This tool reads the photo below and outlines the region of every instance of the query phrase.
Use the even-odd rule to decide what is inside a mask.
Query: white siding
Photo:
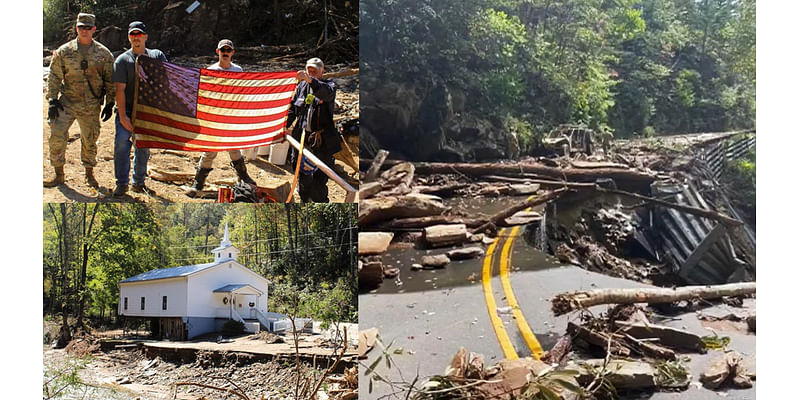
[[[181,317],[186,316],[187,306],[187,282],[185,277],[138,282],[120,283],[119,314],[129,316],[154,317]],[[167,309],[162,311],[162,302],[163,296],[167,296]],[[145,310],[141,310],[141,297],[145,297]],[[124,311],[124,300],[127,296],[128,300],[128,309]]]
[[[188,296],[191,300],[188,305],[188,317],[215,317],[217,308],[229,307],[221,301],[228,294],[212,293],[216,289],[231,284],[248,284],[264,293],[258,300],[255,308],[263,312],[267,312],[267,299],[268,291],[266,279],[234,261],[231,261],[188,276],[189,285]],[[236,310],[245,316],[249,311],[249,305],[243,300],[241,309],[236,304]]]

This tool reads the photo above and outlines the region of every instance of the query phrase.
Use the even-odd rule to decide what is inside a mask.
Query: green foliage
[[[245,328],[244,324],[240,321],[234,320],[228,320],[222,325],[221,333],[226,336],[233,336],[238,335],[245,332]]]
[[[677,0],[622,0],[611,2],[595,0],[443,0],[434,2],[413,0],[363,0],[361,4],[361,60],[366,75],[378,77],[382,81],[400,81],[423,88],[439,82],[458,87],[468,94],[471,114],[482,115],[511,115],[542,132],[563,123],[583,123],[596,130],[606,124],[622,139],[651,126],[656,132],[675,133],[752,128],[755,124],[755,0],[701,2]],[[372,100],[366,95],[362,101],[363,105]]]

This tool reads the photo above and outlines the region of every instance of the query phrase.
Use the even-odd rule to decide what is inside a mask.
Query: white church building
[[[243,322],[247,331],[256,333],[261,329],[272,330],[272,325],[283,316],[267,312],[269,280],[237,262],[238,249],[230,243],[227,224],[220,246],[211,251],[214,257],[211,263],[156,269],[125,279],[119,283],[120,293],[118,312],[120,316],[139,318],[149,318],[154,336],[175,340],[187,340],[206,333],[220,331],[224,323],[231,319]]]

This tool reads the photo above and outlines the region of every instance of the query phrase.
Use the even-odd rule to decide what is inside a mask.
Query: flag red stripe
[[[288,103],[287,99],[265,101],[253,102],[234,101],[213,99],[201,96],[198,96],[198,104],[206,105],[223,108],[240,109],[261,109],[278,107],[287,105]]]
[[[142,134],[154,136],[179,142],[189,144],[216,146],[223,145],[232,146],[236,146],[240,148],[249,147],[271,142],[283,136],[282,133],[269,138],[234,143],[208,141],[195,139],[188,139],[184,137],[150,129],[138,127],[136,129],[137,134]]]
[[[136,116],[139,119],[172,127],[182,130],[194,133],[211,135],[223,137],[243,137],[269,133],[275,132],[283,129],[282,125],[266,128],[250,130],[244,130],[238,131],[219,129],[195,125],[177,121],[169,118],[139,111]]]
[[[256,95],[257,94],[270,94],[288,92],[293,91],[297,85],[293,84],[276,86],[258,86],[254,87],[242,86],[235,86],[215,84],[204,82],[199,82],[199,89],[223,93],[242,94]]]
[[[223,123],[238,124],[260,123],[274,121],[283,118],[288,114],[288,110],[284,111],[286,112],[257,116],[230,116],[207,113],[201,111],[197,111],[197,118],[204,120]]]
[[[173,143],[141,140],[137,140],[136,145],[140,148],[155,148],[176,150],[183,151],[192,151],[215,152],[219,152],[226,151],[235,150],[237,149],[221,150],[217,148],[194,147],[188,148],[190,147],[181,146]],[[269,145],[276,141],[269,142],[261,143],[253,147],[260,145]]]
[[[226,71],[216,70],[201,69],[201,76],[205,76],[247,80],[259,80],[282,79],[297,77],[297,71],[265,72],[246,72],[246,73]]]

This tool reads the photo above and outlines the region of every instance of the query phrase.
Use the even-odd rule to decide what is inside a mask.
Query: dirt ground
[[[69,371],[69,366],[77,363],[85,365],[78,373],[82,384],[66,391],[65,395],[59,398],[71,399],[90,398],[119,399],[138,398],[142,400],[172,399],[173,385],[178,382],[197,383],[232,389],[234,384],[244,393],[254,399],[283,399],[293,388],[293,352],[287,343],[268,343],[264,341],[265,335],[246,335],[235,338],[232,343],[218,343],[208,340],[198,340],[190,342],[171,342],[161,341],[147,342],[148,346],[174,349],[193,348],[197,350],[193,360],[183,362],[148,356],[140,349],[101,351],[99,340],[119,336],[122,330],[113,330],[76,338],[64,349],[54,350],[48,343],[43,346],[44,379],[48,388],[60,387],[49,380],[60,371]],[[212,399],[239,399],[235,395],[216,390],[187,385],[179,386],[175,399],[183,400]],[[324,335],[301,335],[300,350],[304,354],[331,355],[334,349],[325,346]],[[256,361],[250,356],[255,353],[288,354],[277,361]],[[43,332],[52,336],[58,329],[58,322],[44,321]],[[343,374],[332,374],[327,389],[339,389]],[[329,363],[315,358],[317,371],[327,367]],[[352,359],[356,353],[353,346],[345,354],[345,359]],[[352,326],[354,333],[358,329]]]
[[[215,192],[221,186],[232,186],[237,179],[227,154],[221,154],[215,159],[213,169],[206,182],[205,191],[212,197],[194,200],[183,193],[190,183],[202,153],[157,149],[151,149],[146,185],[155,191],[154,197],[129,191],[126,195],[118,198],[110,197],[115,185],[113,156],[114,138],[114,117],[102,123],[98,145],[97,164],[94,174],[101,187],[98,191],[84,182],[84,169],[80,160],[80,130],[76,121],[70,129],[66,156],[65,175],[66,183],[53,188],[43,188],[43,203],[58,202],[212,202],[216,200]],[[266,156],[258,156],[253,160],[247,161],[248,174],[262,187],[277,187],[287,182],[291,184],[294,170],[289,164],[277,165],[270,163]],[[337,101],[341,106],[337,116],[358,116],[358,75],[337,79]],[[46,63],[43,84],[43,156],[42,160],[43,180],[50,179],[55,173],[50,165],[48,140],[50,131],[47,121],[46,82],[47,74]],[[333,169],[358,190],[357,172],[337,160]],[[331,202],[344,202],[346,191],[329,179],[329,198]],[[153,179],[153,170],[184,176],[186,180],[170,182]],[[189,60],[183,62],[175,60],[183,65],[200,64]],[[336,72],[337,66],[332,66],[330,72]],[[299,195],[292,200],[299,203]],[[338,66],[343,69],[347,66]],[[256,66],[261,69],[266,67]]]

